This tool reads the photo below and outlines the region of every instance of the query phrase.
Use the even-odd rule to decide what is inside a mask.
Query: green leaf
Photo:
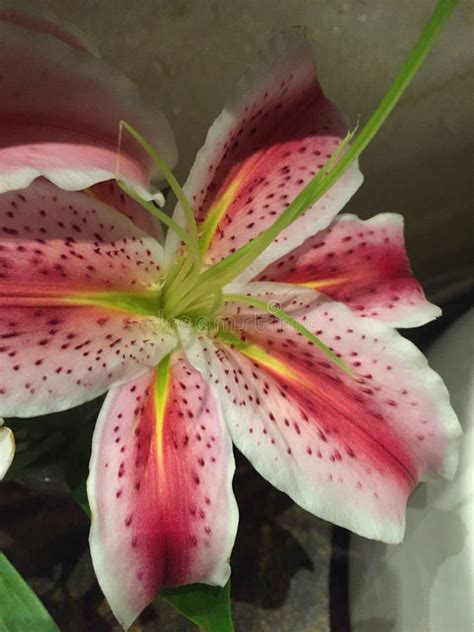
[[[162,589],[160,594],[163,599],[175,608],[196,625],[203,632],[234,632],[231,614],[230,601],[230,580],[223,588],[199,584],[194,584],[173,588]]]
[[[31,630],[35,632],[59,632],[59,629],[41,602],[16,570],[10,563],[3,553],[0,553],[0,632],[25,632],[25,630]]]

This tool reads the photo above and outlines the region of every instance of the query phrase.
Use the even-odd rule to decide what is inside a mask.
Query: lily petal
[[[66,43],[72,47],[82,51],[91,53],[98,56],[97,50],[87,42],[86,42],[82,34],[78,32],[73,25],[68,24],[66,28],[40,15],[33,14],[15,9],[0,9],[0,20],[34,31],[42,33],[46,33]]]
[[[0,305],[14,296],[58,296],[64,298],[75,293],[114,292],[128,292],[141,293],[155,289],[162,275],[163,249],[155,239],[142,231],[123,215],[108,205],[84,193],[63,191],[43,179],[36,181],[26,190],[8,192],[0,195]]]
[[[357,374],[352,378],[330,361],[324,353],[292,329],[257,310],[234,308],[232,320],[234,330],[241,333],[242,340],[232,344],[206,342],[196,343],[187,351],[190,361],[202,371],[218,390],[233,441],[261,474],[308,511],[367,537],[398,543],[403,536],[407,498],[419,479],[430,471],[452,477],[456,466],[457,442],[460,429],[442,381],[428,366],[422,354],[394,330],[380,322],[358,318],[348,308],[309,291],[300,291],[298,298],[294,297],[294,316],[336,352]],[[232,308],[229,304],[224,315],[229,321]]]
[[[176,147],[170,127],[164,116],[159,112],[151,116],[140,103],[136,90],[132,83],[109,68],[96,57],[86,52],[76,37],[44,20],[24,17],[12,19],[11,12],[0,14],[0,74],[2,78],[0,106],[0,192],[27,187],[37,177],[44,176],[63,189],[78,190],[115,177],[117,170],[117,145],[119,121],[124,119],[142,132],[159,150],[170,164],[176,162]],[[150,175],[153,167],[149,158],[137,144],[125,135],[123,141],[119,168],[121,175],[147,197]]]
[[[94,197],[111,206],[125,215],[135,224],[149,235],[153,236],[159,243],[163,243],[163,232],[161,224],[150,212],[122,191],[115,181],[111,181],[99,183],[91,187],[89,191]]]
[[[0,418],[0,480],[2,480],[9,468],[13,460],[15,452],[15,442],[13,432],[7,427],[3,427],[3,419]]]
[[[165,360],[158,368],[123,386],[110,391],[100,414],[94,435],[88,491],[92,515],[90,544],[96,575],[116,617],[126,629],[163,586],[200,582],[224,586],[230,572],[228,561],[235,537],[238,517],[236,504],[231,487],[234,464],[230,438],[224,426],[219,402],[201,376],[182,357],[174,355],[169,363]]]
[[[132,313],[137,300],[150,301],[161,273],[162,248],[153,238],[145,234],[121,213],[83,193],[62,191],[45,180],[37,180],[25,191],[0,194],[0,414],[6,416],[31,416],[66,409],[102,394],[112,384],[128,380],[155,364],[175,346],[176,338],[164,321],[145,310]]]
[[[406,252],[403,236],[403,216],[385,212],[365,221],[353,215],[342,215],[336,218],[327,229],[306,240],[303,245],[273,263],[260,274],[256,280],[289,283],[317,290],[347,305],[359,316],[375,318],[396,327],[413,327],[425,324],[441,314],[441,310],[427,301],[421,286],[414,278]]]
[[[278,36],[260,57],[256,65],[239,83],[236,93],[210,128],[204,147],[200,151],[184,188],[195,210],[197,219],[201,226],[206,264],[215,263],[243,245],[270,226],[334,152],[347,130],[345,122],[335,107],[324,95],[318,82],[310,46],[300,30],[294,29]],[[277,238],[241,278],[251,278],[272,261],[300,244],[316,231],[325,228],[358,188],[363,178],[355,164],[325,196]],[[178,246],[178,238],[169,234],[167,256],[172,256]],[[176,219],[182,219],[179,206],[176,211]]]
[[[97,397],[105,392],[111,385],[126,382],[155,364],[176,345],[175,337],[162,320],[158,318],[130,314],[117,310],[91,306],[43,305],[31,300],[23,302],[22,306],[1,304],[0,312],[0,414],[4,416],[30,417],[68,409]]]

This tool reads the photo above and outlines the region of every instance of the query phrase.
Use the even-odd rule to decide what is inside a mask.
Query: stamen
[[[122,119],[119,124],[119,142],[117,162],[117,169],[119,169],[119,164],[120,152],[123,129],[129,132],[136,141],[152,159],[170,186],[176,197],[185,215],[187,227],[187,233],[181,228],[177,230],[178,224],[165,213],[159,209],[159,216],[162,222],[174,230],[187,245],[195,263],[195,275],[198,276],[200,267],[200,256],[198,231],[193,210],[190,205],[182,188],[166,163],[151,145],[135,128]],[[136,193],[131,194],[132,189],[122,182],[119,182],[120,187],[124,190],[149,211],[158,216],[152,209],[158,210],[151,203],[147,202]]]
[[[223,294],[223,302],[229,302],[240,303],[259,308],[271,315],[276,317],[290,326],[297,332],[301,334],[312,343],[316,346],[335,364],[351,377],[355,377],[353,371],[332,351],[316,336],[299,322],[284,311],[277,307],[262,300],[247,295],[235,294]]]
[[[176,306],[188,292],[190,288],[195,287],[196,283],[196,277],[194,273],[194,269],[193,262],[186,257],[182,262],[174,278],[170,280],[163,292],[163,298],[162,302],[163,306],[163,311],[171,317],[177,316],[178,312]]]
[[[163,293],[166,293],[173,285],[177,286],[181,283],[183,279],[187,278],[193,267],[193,261],[188,257],[176,257],[169,270],[163,287]]]
[[[163,223],[173,230],[188,246],[191,251],[193,244],[189,234],[161,209],[156,207],[153,203],[145,200],[129,186],[124,182],[117,180],[118,187],[128,195]]]
[[[177,318],[182,319],[199,317],[201,319],[207,320],[207,326],[204,328],[209,329],[212,325],[212,321],[223,301],[223,295],[221,290],[219,290],[215,293],[202,298],[201,300],[192,304],[191,308],[184,313],[178,314],[176,316]]]
[[[187,224],[187,228],[194,241],[198,244],[198,231],[195,219],[194,213],[181,186],[166,163],[157,152],[145,138],[127,122],[122,120],[119,125],[120,132],[124,128],[127,130],[153,160],[170,186],[176,197],[185,215]]]

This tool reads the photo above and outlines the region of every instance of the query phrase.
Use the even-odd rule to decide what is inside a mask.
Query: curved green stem
[[[258,308],[277,318],[291,327],[320,349],[335,364],[350,376],[354,377],[353,371],[332,351],[317,337],[309,330],[298,321],[282,310],[273,305],[269,304],[262,300],[250,296],[233,293],[234,294],[223,294],[223,302],[231,302],[243,304]]]
[[[126,121],[121,120],[119,126],[119,132],[120,136],[124,127],[150,156],[158,167],[164,177],[169,184],[184,212],[186,218],[188,230],[197,245],[198,241],[198,231],[194,213],[187,199],[183,189],[166,163],[146,139]]]
[[[149,212],[175,232],[188,246],[191,250],[192,246],[192,242],[189,234],[161,209],[156,207],[153,203],[145,200],[128,185],[124,182],[117,180],[118,186],[129,196],[142,206]]]
[[[188,237],[184,241],[188,246],[195,262],[195,268],[199,271],[200,261],[199,236],[194,213],[190,205],[182,188],[166,163],[159,155],[149,142],[136,130],[130,124],[122,119],[119,124],[119,157],[123,128],[131,135],[153,160],[170,186],[178,201],[184,213],[186,221]],[[173,229],[181,238],[181,234],[176,229],[177,223],[173,221]],[[171,227],[169,220],[162,220],[167,226]],[[150,210],[148,206],[140,202],[146,208]]]
[[[162,301],[164,312],[175,317],[178,313],[175,306],[181,301],[182,297],[188,293],[189,289],[196,285],[196,275],[192,260],[184,258],[174,277],[169,281],[166,282],[163,290],[163,299]]]

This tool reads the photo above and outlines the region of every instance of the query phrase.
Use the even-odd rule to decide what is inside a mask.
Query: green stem
[[[276,237],[328,191],[333,185],[359,156],[380,129],[405,91],[432,47],[440,31],[459,0],[439,0],[435,10],[413,50],[403,65],[399,73],[372,116],[357,136],[345,154],[329,172],[321,177],[319,174],[309,182],[271,227],[264,231],[251,242],[242,247],[204,272],[201,277],[202,282],[207,284],[212,280],[213,287],[223,287],[238,276],[273,242]]]
[[[164,224],[174,231],[188,246],[192,251],[192,241],[190,235],[161,209],[156,207],[153,203],[145,200],[129,186],[124,182],[117,180],[118,185],[124,192],[152,214]]]
[[[175,294],[179,288],[180,292],[182,285],[186,279],[192,278],[194,283],[196,282],[195,269],[195,264],[193,260],[186,256],[181,258],[178,256],[176,262],[172,267],[166,279],[163,289],[163,295],[166,300],[169,300],[169,295],[171,292]]]
[[[317,337],[297,320],[293,318],[284,311],[262,300],[247,295],[235,294],[223,294],[223,302],[231,302],[243,304],[258,308],[277,318],[291,327],[320,349],[335,364],[350,376],[354,377],[353,371],[332,351]]]
[[[169,268],[163,285],[162,292],[165,293],[172,285],[175,281],[177,279],[183,275],[185,266],[190,264],[188,258],[176,256],[171,264]],[[186,269],[186,275],[189,270],[190,269]]]
[[[199,275],[199,268],[196,276],[196,269],[190,260],[185,258],[174,279],[169,282],[167,281],[163,290],[163,297],[162,301],[164,312],[174,316],[178,314],[176,307],[181,301],[183,297],[188,295],[192,288],[196,287],[196,282]]]
[[[166,163],[146,139],[128,123],[122,120],[119,125],[119,149],[120,147],[123,129],[126,129],[131,135],[143,148],[153,160],[160,170],[163,176],[169,184],[177,199],[184,213],[186,220],[188,236],[185,240],[191,252],[198,271],[200,264],[200,256],[198,231],[193,210],[190,205],[182,188]],[[169,220],[164,223],[170,226]],[[174,226],[175,231],[181,236]],[[141,202],[145,207],[150,209]],[[172,223],[177,226],[176,222]]]

